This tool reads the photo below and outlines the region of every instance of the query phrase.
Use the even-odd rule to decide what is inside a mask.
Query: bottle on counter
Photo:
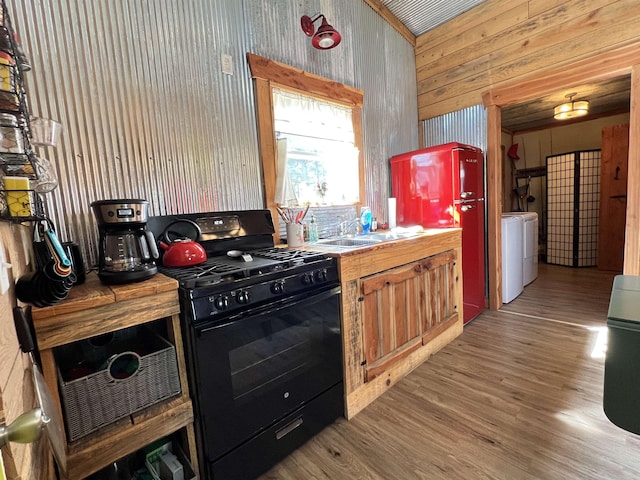
[[[361,208],[360,221],[361,225],[363,234],[368,234],[371,229],[372,218],[372,214],[368,206],[364,206]]]
[[[308,228],[308,232],[309,242],[313,243],[318,241],[318,225],[316,221],[315,217],[312,213]]]

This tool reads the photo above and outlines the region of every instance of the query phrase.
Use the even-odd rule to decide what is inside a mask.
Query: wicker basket
[[[166,340],[146,327],[132,327],[133,333],[116,337],[107,345],[101,345],[102,359],[94,358],[94,365],[99,365],[95,372],[70,380],[66,378],[78,360],[78,345],[63,346],[56,350],[57,371],[63,404],[68,437],[70,441],[74,441],[104,426],[181,392],[176,358],[175,347]],[[82,345],[82,351],[86,350],[86,345]]]

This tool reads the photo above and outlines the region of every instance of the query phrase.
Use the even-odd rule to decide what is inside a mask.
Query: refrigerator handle
[[[475,205],[465,205],[461,206],[461,211],[464,212],[465,212],[474,208],[475,208]]]
[[[461,198],[464,199],[469,197],[473,197],[475,194],[475,192],[461,192],[460,195]]]

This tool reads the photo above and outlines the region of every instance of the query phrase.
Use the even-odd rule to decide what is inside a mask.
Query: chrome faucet
[[[360,220],[361,219],[357,218],[352,220],[344,220],[339,223],[338,228],[338,236],[348,235],[353,228],[353,234],[358,234],[358,225],[360,224]]]

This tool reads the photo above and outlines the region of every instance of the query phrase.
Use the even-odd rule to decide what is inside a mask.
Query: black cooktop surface
[[[245,252],[235,251],[230,253],[234,256],[220,255],[211,257],[205,262],[199,265],[183,267],[172,267],[160,266],[159,268],[162,273],[178,280],[181,286],[187,288],[203,287],[253,278],[258,282],[261,276],[275,272],[287,270],[303,264],[328,258],[324,253],[283,248],[267,248],[259,250]]]

